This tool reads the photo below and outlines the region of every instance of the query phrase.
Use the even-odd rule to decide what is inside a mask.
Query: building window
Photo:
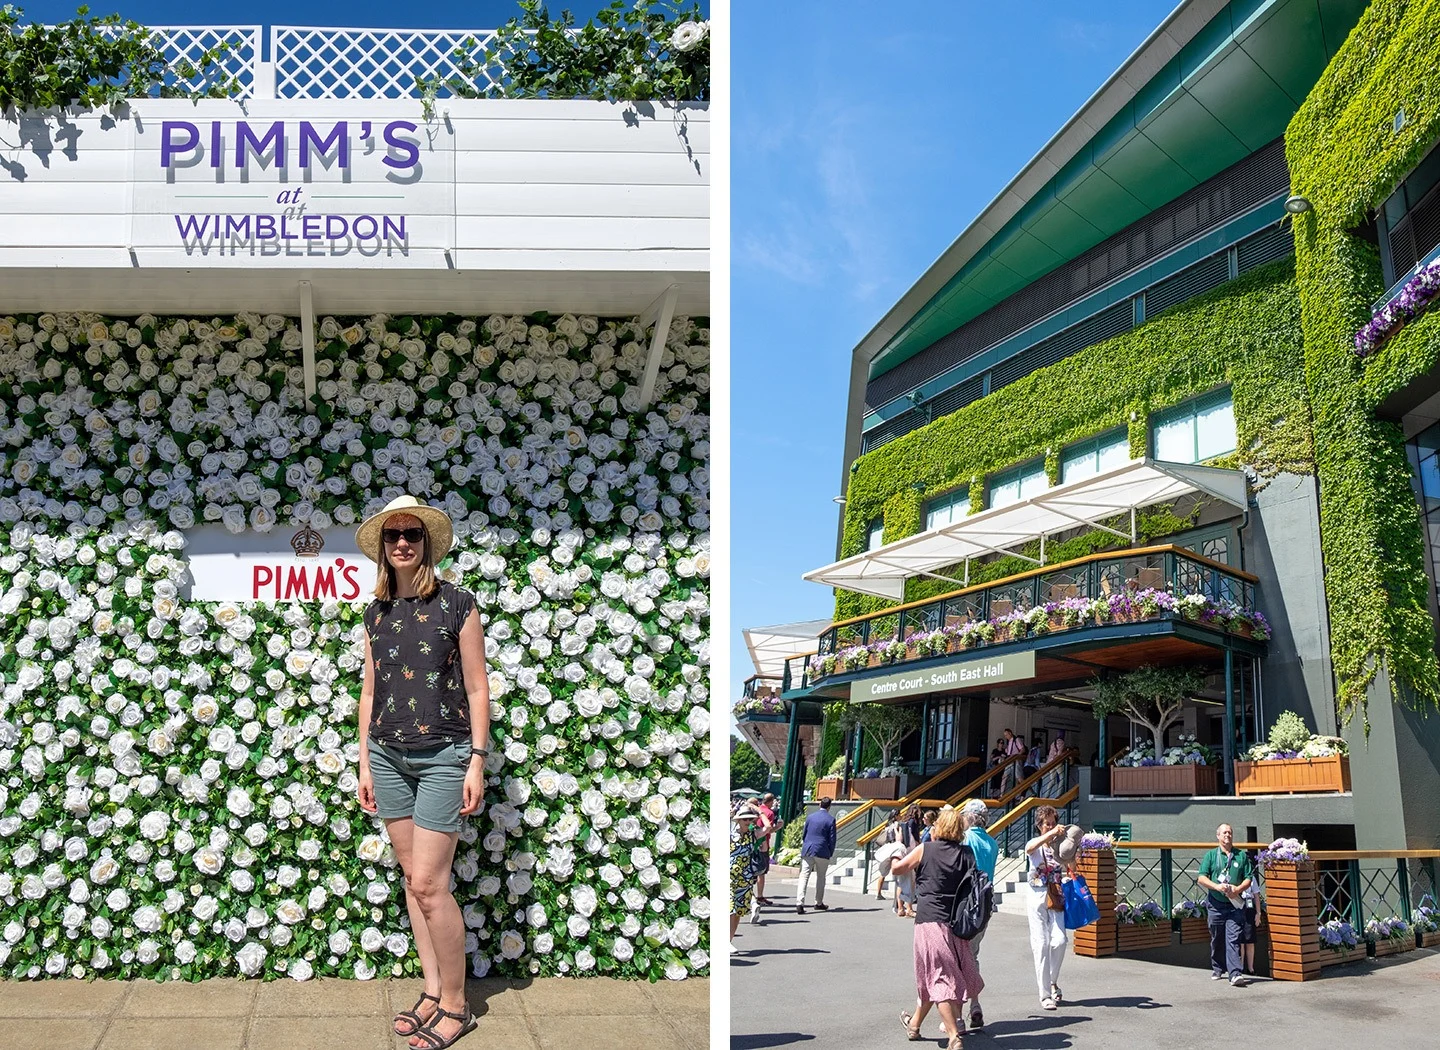
[[[997,474],[990,484],[990,497],[989,504],[992,509],[1009,505],[1042,493],[1049,487],[1043,461],[1038,461]]]
[[[956,703],[953,699],[933,702],[930,708],[930,723],[928,729],[928,754],[924,756],[929,761],[948,762],[954,759],[955,743]]]
[[[961,520],[969,513],[969,494],[968,486],[951,491],[927,502],[925,509],[925,527],[926,531]]]
[[[1231,392],[1227,389],[1199,398],[1153,416],[1151,431],[1151,447],[1154,458],[1163,461],[1182,463],[1197,463],[1236,451],[1237,441]]]
[[[1068,448],[1062,453],[1061,470],[1061,483],[1066,484],[1103,473],[1126,464],[1130,458],[1129,436],[1126,428],[1119,428]]]
[[[1440,243],[1440,156],[1440,146],[1436,146],[1395,190],[1380,209],[1378,229],[1381,240],[1381,257],[1384,282],[1388,289],[1399,281],[1420,261],[1426,258]]]
[[[884,522],[882,517],[877,517],[871,521],[868,527],[866,551],[873,551],[883,545]]]

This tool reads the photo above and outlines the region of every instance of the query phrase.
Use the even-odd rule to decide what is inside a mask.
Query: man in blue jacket
[[[797,897],[797,914],[805,914],[804,900],[812,873],[817,877],[815,896],[815,909],[820,911],[829,910],[824,901],[826,875],[836,847],[836,820],[828,811],[832,800],[824,798],[819,801],[820,808],[807,816],[803,829],[799,889]]]

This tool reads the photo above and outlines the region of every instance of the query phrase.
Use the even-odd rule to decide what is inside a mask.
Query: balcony
[[[1239,640],[1251,653],[1261,653],[1271,629],[1255,605],[1255,577],[1171,544],[1101,554],[1030,570],[986,584],[967,587],[931,600],[903,605],[832,625],[818,636],[816,652],[787,659],[781,685],[784,693],[849,679],[868,670],[909,664],[961,653],[981,654],[1029,642],[1033,648],[1071,641],[1109,644],[1129,635],[1173,633],[1211,649]],[[1148,625],[1174,625],[1174,631],[1141,630]]]

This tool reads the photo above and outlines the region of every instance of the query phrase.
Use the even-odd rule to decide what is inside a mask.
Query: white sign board
[[[367,601],[376,584],[376,565],[355,546],[353,529],[277,529],[265,534],[248,531],[235,536],[222,526],[202,526],[187,531],[186,557],[191,577],[188,599],[206,601]]]

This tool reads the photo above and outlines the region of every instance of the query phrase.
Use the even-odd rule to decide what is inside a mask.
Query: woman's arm
[[[1028,854],[1061,837],[1066,833],[1066,826],[1057,824],[1054,828],[1033,838],[1026,843],[1024,851]]]
[[[368,628],[365,633],[365,648],[362,687],[358,710],[359,736],[358,776],[359,780],[357,791],[359,803],[365,812],[375,813],[376,806],[369,763],[369,747],[368,730],[371,720],[374,698],[374,672]]]
[[[891,874],[896,876],[908,874],[918,866],[923,856],[924,844],[920,844],[913,849],[904,857],[893,862],[891,868]]]
[[[471,747],[486,750],[489,744],[490,703],[483,630],[477,609],[472,609],[462,627],[459,638],[459,649],[462,672],[468,698],[471,730]],[[484,777],[484,757],[472,753],[465,780],[461,812],[467,816],[477,811],[483,799]]]

